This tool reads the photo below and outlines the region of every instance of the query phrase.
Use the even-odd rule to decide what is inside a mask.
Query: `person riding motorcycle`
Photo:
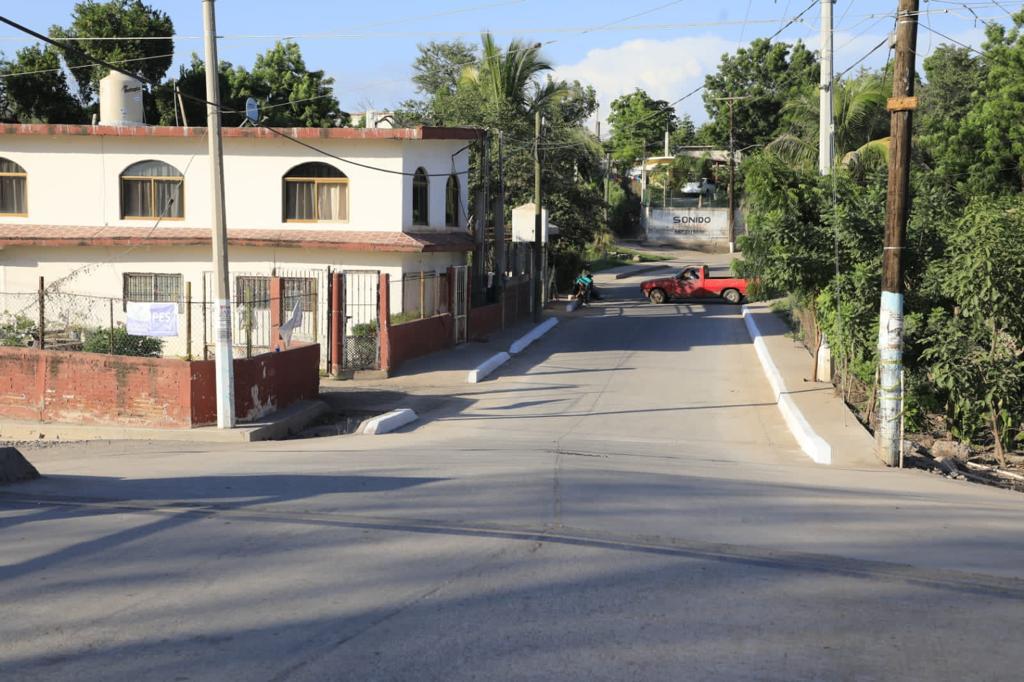
[[[576,279],[574,284],[575,288],[574,296],[584,305],[588,304],[594,292],[593,287],[593,278],[588,268],[584,268],[581,273]]]

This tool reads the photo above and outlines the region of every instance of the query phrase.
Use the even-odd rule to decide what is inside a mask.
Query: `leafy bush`
[[[158,356],[162,355],[163,341],[157,338],[129,335],[124,327],[114,327],[112,331],[107,328],[100,328],[87,332],[83,344],[83,351],[106,354],[112,352],[117,355],[146,357],[151,356]]]
[[[37,335],[37,327],[34,321],[26,316],[20,314],[15,316],[5,315],[4,319],[0,322],[0,345],[5,346],[27,346]]]

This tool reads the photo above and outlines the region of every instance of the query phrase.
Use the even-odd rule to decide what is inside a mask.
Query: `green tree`
[[[835,162],[849,164],[871,155],[884,159],[887,155],[889,124],[886,108],[886,89],[880,74],[865,72],[854,78],[836,82],[833,91],[833,106]],[[816,87],[801,92],[784,104],[783,111],[789,121],[789,128],[766,146],[795,162],[816,168],[818,162],[819,122],[820,98]]]
[[[49,123],[81,123],[87,116],[76,98],[71,93],[57,51],[52,47],[40,48],[37,44],[18,50],[13,61],[0,60],[0,120],[24,123],[36,122]]]
[[[956,177],[965,170],[969,157],[963,153],[958,136],[961,125],[975,103],[975,99],[987,76],[986,62],[966,47],[953,46],[942,44],[922,62],[926,81],[920,89],[920,106],[914,117],[917,139],[914,145],[922,149],[930,164],[944,175]]]
[[[721,147],[728,146],[730,136],[729,103],[724,97],[746,97],[733,103],[734,111],[735,145],[737,149],[766,144],[788,129],[788,118],[783,105],[816,84],[820,75],[816,57],[799,41],[792,45],[785,43],[773,43],[766,39],[756,39],[746,48],[742,48],[733,55],[723,55],[717,71],[706,76],[703,98],[710,121],[704,135],[709,144]]]
[[[412,78],[419,92],[431,97],[437,97],[443,95],[453,96],[465,70],[478,65],[478,53],[476,47],[461,40],[455,40],[450,42],[432,42],[418,45],[419,54],[413,65],[414,74]]]
[[[111,0],[107,2],[86,0],[75,4],[70,25],[66,27],[55,25],[50,30],[50,37],[68,43],[87,55],[118,65],[128,71],[139,74],[144,81],[159,82],[172,64],[174,27],[169,15],[138,0]],[[98,89],[99,82],[110,71],[105,66],[89,66],[93,60],[77,51],[68,50],[62,55],[77,82],[80,99],[85,103],[91,102]],[[89,38],[122,38],[117,40],[89,40]]]
[[[956,305],[953,311],[938,309],[929,315],[923,358],[931,363],[930,374],[937,386],[947,392],[950,420],[961,437],[968,439],[985,426],[991,433],[998,460],[1005,462],[1004,452],[1024,424],[1024,309],[1020,305],[1018,291],[1024,275],[1024,262],[1019,253],[1019,245],[1024,239],[1024,196],[998,198],[981,198],[971,204],[953,237],[944,269],[947,290]]]
[[[541,80],[541,74],[552,70],[552,65],[541,53],[539,43],[530,45],[519,39],[513,39],[504,51],[494,40],[492,34],[484,33],[481,38],[481,56],[479,68],[468,67],[463,74],[463,78],[476,86],[480,95],[499,115],[505,111],[530,115],[555,103],[566,91],[565,84],[548,79]]]
[[[968,95],[970,106],[947,153],[942,155],[943,160],[959,156],[961,163],[946,163],[945,168],[959,174],[961,167],[966,166],[967,181],[975,193],[1020,192],[1024,185],[1024,172],[1021,167],[1024,156],[1024,32],[1024,11],[1013,15],[1013,26],[1009,29],[997,24],[991,24],[987,28],[982,60],[985,70],[985,78],[979,84],[977,95]]]
[[[333,79],[324,76],[324,71],[309,71],[296,43],[279,43],[257,58],[251,72],[242,67],[222,61],[219,66],[219,84],[223,109],[222,118],[224,125],[237,126],[244,121],[244,106],[248,97],[254,97],[260,105],[261,117],[266,124],[277,127],[330,127],[348,124],[348,116],[341,111],[332,89]],[[205,66],[197,55],[193,53],[190,65],[180,67],[178,78],[174,83],[166,82],[154,89],[154,106],[161,125],[175,125],[174,86],[183,94],[185,115],[190,126],[206,125],[206,104]]]
[[[630,94],[621,96],[611,102],[608,120],[611,132],[609,145],[613,158],[621,168],[627,168],[632,165],[647,152],[662,149],[665,130],[674,133],[680,125],[674,110],[667,101],[653,99],[644,91],[638,88]],[[688,119],[687,132],[692,134],[693,122]]]
[[[241,67],[234,67],[229,76],[232,99],[255,98],[261,105],[261,116],[268,125],[279,127],[293,126],[308,127],[331,127],[347,124],[347,118],[343,116],[333,92],[334,78],[326,77],[323,70],[310,71],[307,67],[298,44],[290,41],[276,42],[274,47],[257,57],[251,71],[247,72]]]

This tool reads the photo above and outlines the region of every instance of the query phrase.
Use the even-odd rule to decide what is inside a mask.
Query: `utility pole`
[[[533,280],[534,292],[534,322],[540,322],[542,317],[543,302],[543,263],[541,187],[540,137],[541,133],[541,114],[538,110],[535,114],[534,168],[535,174],[534,193],[535,215],[534,248],[533,254],[534,264],[534,276]]]
[[[893,79],[893,97],[888,101],[887,108],[891,113],[885,240],[883,255],[882,284],[878,342],[880,363],[879,382],[879,421],[876,433],[878,457],[889,466],[897,466],[899,459],[903,402],[902,378],[903,318],[903,274],[902,253],[910,201],[909,186],[912,121],[912,111],[916,108],[917,99],[913,96],[917,29],[918,0],[899,0]]]
[[[608,213],[608,208],[610,197],[610,182],[611,160],[611,153],[606,153],[605,158],[604,198],[604,220],[606,229],[610,229]]]
[[[822,176],[831,174],[834,163],[833,86],[833,7],[836,0],[820,0],[821,10],[820,46],[819,127],[819,171]]]
[[[485,291],[486,230],[487,198],[490,178],[489,139],[488,131],[484,131],[480,143],[480,163],[481,183],[477,192],[475,203],[475,225],[473,263],[472,271],[473,275],[472,295],[475,300],[481,301]]]
[[[734,190],[735,174],[735,150],[734,127],[734,98],[728,98],[729,108],[730,137],[729,166],[728,205],[728,233],[729,253],[735,253],[735,205],[734,200],[735,194]]]
[[[218,61],[217,53],[214,0],[202,0],[204,26],[206,89],[210,167],[211,171],[212,241],[216,309],[215,356],[217,420],[218,428],[231,429],[235,423],[231,310],[228,249],[226,225]]]
[[[496,285],[498,289],[498,301],[503,302],[504,279],[507,268],[506,259],[505,227],[504,218],[504,164],[503,131],[498,130],[498,189],[494,211],[495,241],[495,255]]]

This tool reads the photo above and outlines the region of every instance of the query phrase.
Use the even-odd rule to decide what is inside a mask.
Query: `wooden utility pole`
[[[542,317],[544,280],[543,263],[542,223],[540,142],[541,132],[541,114],[538,110],[535,115],[534,166],[535,174],[534,193],[535,215],[534,248],[533,253],[534,265],[533,290],[534,300],[534,322],[540,322]]]
[[[903,275],[902,252],[905,240],[905,229],[910,206],[909,183],[912,125],[912,113],[917,103],[914,93],[915,53],[916,49],[918,0],[899,0],[893,79],[893,95],[887,107],[891,114],[886,218],[878,344],[879,350],[879,419],[876,437],[879,458],[889,466],[898,466],[903,403],[902,376],[903,316]]]
[[[604,194],[604,220],[606,229],[610,229],[608,212],[610,196],[610,182],[611,160],[611,154],[606,152],[605,163]]]
[[[211,180],[212,233],[215,298],[215,359],[217,422],[219,428],[225,429],[234,427],[235,415],[233,369],[232,318],[225,205],[218,60],[217,56],[214,0],[203,0],[204,22],[206,88],[209,149]]]

